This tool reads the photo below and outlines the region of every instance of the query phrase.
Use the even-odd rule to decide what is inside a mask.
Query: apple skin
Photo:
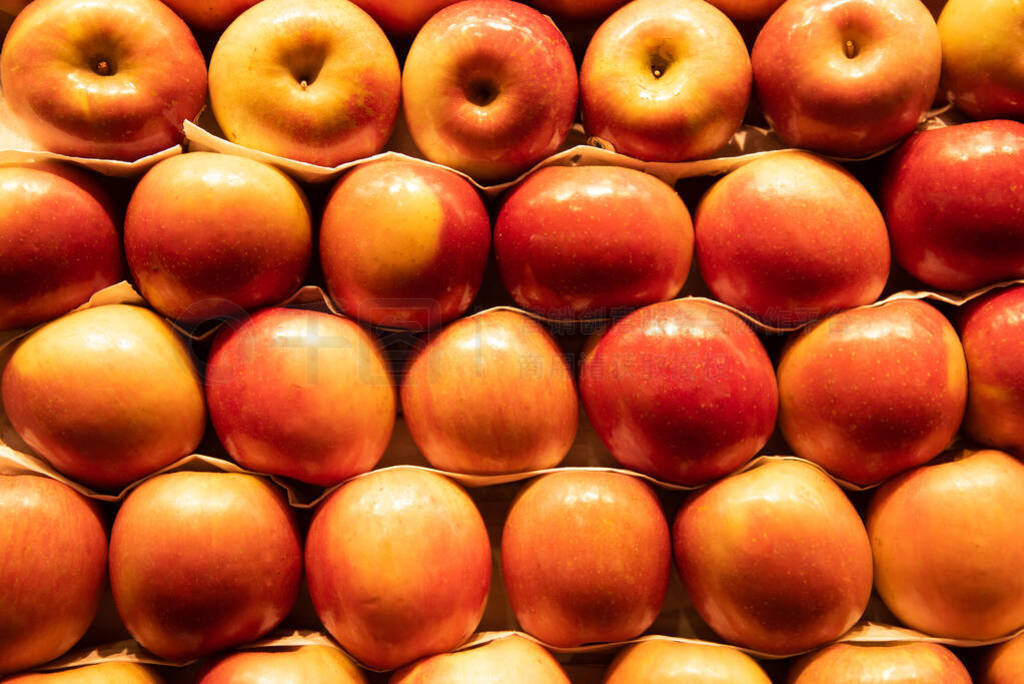
[[[196,118],[204,104],[207,86],[206,63],[187,25],[164,4],[155,0],[114,0],[98,3],[88,0],[35,0],[19,13],[6,36],[0,56],[0,83],[9,108],[31,138],[47,150],[65,155],[133,161],[180,143],[183,137],[183,121]],[[114,73],[101,75],[103,60]]]
[[[0,0],[0,13],[8,14],[12,18],[24,9],[33,0]],[[0,17],[0,21],[2,21],[4,17]]]
[[[864,644],[842,643],[834,644],[802,658],[793,665],[787,680],[789,684],[918,684],[924,682],[940,682],[944,684],[972,684],[972,680],[966,668],[950,650],[937,644],[922,642],[885,644]]]
[[[699,485],[733,471],[751,459],[767,441],[775,426],[778,398],[774,369],[759,339],[741,318],[717,305],[699,300],[676,300],[641,308],[612,326],[583,362],[580,374],[580,392],[587,415],[601,439],[621,465],[676,484]]]
[[[322,623],[343,648],[367,666],[382,670],[400,667],[424,656],[448,651],[462,644],[475,630],[482,616],[489,591],[491,574],[491,553],[487,530],[475,504],[459,486],[442,476],[426,470],[404,468],[375,471],[351,481],[335,491],[318,507],[310,526],[306,544],[306,573],[313,604]]]
[[[174,330],[153,312],[136,306],[110,305],[75,312],[47,324],[21,342],[2,372],[2,397],[5,410],[17,434],[53,466],[78,482],[101,488],[116,488],[129,484],[194,451],[205,430],[206,414],[201,384],[187,348]]]
[[[215,118],[229,141],[260,151],[308,163],[329,166],[373,155],[382,149],[392,133],[399,106],[401,76],[397,58],[385,34],[369,15],[352,3],[329,0],[263,0],[240,15],[221,35],[210,60],[210,99]]]
[[[1024,276],[1024,203],[1016,189],[1024,185],[1024,124],[1006,120],[991,120],[957,125],[916,133],[891,158],[882,189],[882,206],[890,232],[895,258],[904,269],[927,285],[946,290],[968,290],[1002,280]]]
[[[426,158],[465,172],[481,183],[509,179],[556,151],[566,138],[575,116],[578,94],[577,70],[567,41],[549,19],[532,8],[510,0],[464,0],[435,13],[420,30],[409,49],[402,77],[402,102],[411,137]]]
[[[173,10],[192,28],[204,32],[222,32],[235,18],[260,0],[161,0]]]
[[[321,265],[329,292],[341,309],[357,318],[378,325],[424,330],[463,314],[479,290],[489,254],[491,228],[488,213],[475,188],[462,177],[450,171],[427,164],[402,161],[383,161],[358,166],[343,177],[331,190],[322,217],[319,240]]]
[[[83,303],[95,292],[122,279],[121,239],[116,223],[114,207],[102,185],[90,175],[70,166],[44,162],[32,164],[0,166],[0,329],[27,327],[55,318]]]
[[[136,187],[128,205],[125,222],[125,250],[129,268],[143,296],[160,313],[184,323],[195,323],[212,318],[223,317],[282,301],[303,283],[312,252],[312,225],[308,201],[297,184],[278,169],[243,157],[205,152],[194,152],[166,159],[149,170]]]
[[[819,469],[805,462],[782,460],[769,462],[711,485],[684,502],[673,527],[675,557],[682,582],[696,610],[712,629],[729,642],[771,654],[792,654],[814,648],[837,638],[854,625],[867,607],[872,585],[872,552],[862,521],[842,490]]]
[[[756,661],[741,651],[726,646],[677,642],[666,640],[653,640],[636,644],[623,649],[610,666],[601,684],[674,684],[691,681],[701,684],[770,684],[770,679]]]
[[[301,536],[294,517],[280,492],[262,478],[238,473],[180,471],[154,477],[133,490],[123,502],[113,524],[110,543],[110,579],[117,610],[130,633],[146,649],[163,658],[184,661],[254,640],[272,630],[288,613],[297,596],[302,574]]]
[[[414,35],[433,14],[459,0],[405,0],[399,3],[388,0],[351,0],[357,5],[367,12],[386,31],[390,34],[403,37]]]
[[[606,16],[628,2],[628,0],[531,0],[529,4],[543,12],[568,21],[582,21],[595,19]]]
[[[527,485],[518,495],[506,517],[501,542],[502,573],[509,602],[522,629],[551,646],[569,648],[589,643],[622,641],[638,636],[654,622],[664,602],[671,565],[671,545],[668,526],[654,490],[637,478],[621,473],[578,470],[565,470],[544,475]]]
[[[943,56],[942,87],[951,102],[975,119],[1020,118],[1024,115],[1024,67],[1019,60],[1019,47],[1024,38],[1024,6],[1014,0],[950,0],[942,11],[938,24]]]
[[[854,177],[835,164],[803,151],[785,151],[749,162],[717,182],[704,196],[696,212],[696,250],[701,276],[717,299],[770,324],[792,327],[847,308],[874,302],[882,292],[889,274],[890,256],[888,234],[882,214],[869,193]]]
[[[782,4],[785,0],[708,0],[708,2],[716,7],[734,21],[762,22],[768,19],[775,10]]]
[[[0,565],[0,675],[36,666],[62,655],[81,638],[96,615],[105,584],[107,561],[107,539],[105,525],[96,506],[68,486],[49,478],[31,475],[0,475],[0,558],[5,559]]]
[[[91,665],[65,670],[42,673],[32,673],[20,675],[3,680],[4,684],[164,684],[164,680],[153,669],[138,663],[107,661]]]
[[[578,399],[568,365],[550,334],[538,323],[518,312],[495,310],[458,320],[434,335],[408,365],[401,388],[402,410],[411,435],[428,461],[439,470],[490,475],[553,468],[568,454],[578,428]]]
[[[875,307],[857,309],[837,314],[803,331],[784,349],[778,368],[780,399],[779,428],[795,454],[819,464],[836,476],[859,485],[870,485],[931,460],[950,444],[961,424],[967,397],[967,368],[962,347],[953,327],[937,309],[919,300],[901,300]]]
[[[911,133],[934,100],[941,71],[941,50],[938,31],[928,9],[918,0],[840,0],[832,3],[819,0],[791,0],[772,14],[756,38],[751,57],[756,90],[763,110],[779,137],[789,146],[806,148],[832,155],[863,156],[885,148]],[[853,45],[854,57],[846,57],[847,44]]]
[[[985,653],[978,668],[975,681],[979,684],[1014,684],[1024,680],[1024,636],[1018,636],[1000,644],[989,648]]]
[[[609,310],[639,306],[671,298],[679,292],[687,278],[693,251],[693,229],[690,215],[681,199],[670,186],[650,175],[632,169],[604,166],[561,167],[551,166],[532,173],[508,194],[495,223],[495,252],[503,284],[519,305],[551,317],[577,318],[609,314]]]
[[[366,678],[357,666],[339,649],[329,646],[306,645],[293,650],[281,651],[253,651],[236,653],[226,656],[200,672],[195,684],[237,684],[243,682],[257,682],[261,684],[292,684],[298,682],[305,684],[366,684]]]
[[[617,152],[650,161],[672,162],[707,157],[724,145],[742,124],[750,95],[752,75],[748,51],[738,30],[722,12],[703,0],[635,0],[620,8],[597,29],[587,48],[580,72],[581,108],[585,131],[612,144]]]
[[[526,682],[533,684],[569,684],[570,680],[553,656],[541,646],[523,637],[514,635],[492,641],[482,646],[458,652],[436,655],[408,666],[394,673],[388,684],[520,684]]]
[[[873,497],[866,520],[875,560],[876,590],[890,610],[906,625],[930,635],[959,639],[982,640],[998,639],[1024,626],[1024,576],[1018,571],[1024,561],[1024,465],[1003,452],[985,449],[955,461],[920,467],[884,484]]]

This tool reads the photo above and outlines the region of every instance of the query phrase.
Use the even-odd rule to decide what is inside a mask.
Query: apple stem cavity
[[[498,89],[492,81],[484,79],[478,79],[470,82],[465,90],[466,96],[469,101],[475,105],[483,107],[492,103],[498,97]]]
[[[857,46],[852,39],[847,39],[844,43],[844,53],[847,58],[852,59],[858,55],[859,51]]]
[[[665,73],[674,60],[673,56],[667,46],[661,45],[650,53],[650,70],[655,79],[660,79]]]

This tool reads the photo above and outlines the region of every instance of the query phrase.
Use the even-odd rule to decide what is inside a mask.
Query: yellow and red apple
[[[164,679],[159,676],[155,669],[142,664],[109,660],[90,665],[68,669],[55,671],[24,674],[5,679],[3,684],[164,684]]]
[[[719,9],[734,21],[761,22],[767,20],[776,9],[783,4],[783,0],[707,0],[713,5]]]
[[[676,684],[680,682],[694,681],[703,684],[770,684],[770,679],[754,659],[737,649],[722,645],[688,643],[665,640],[650,640],[631,645],[622,650],[606,671],[602,684],[635,684],[640,681],[649,684]]]
[[[242,682],[257,682],[261,684],[294,684],[298,682],[305,684],[367,684],[363,673],[340,649],[330,646],[306,645],[294,649],[266,651],[245,651],[225,656],[202,670],[197,677],[196,684],[238,684]]]
[[[977,684],[1014,684],[1024,680],[1024,635],[1020,635],[993,647],[989,648],[982,658],[977,673],[976,680]]]
[[[400,2],[394,2],[390,0],[351,0],[357,5],[367,12],[386,32],[402,37],[413,36],[434,13],[459,0],[404,0]]]
[[[192,28],[196,30],[211,33],[218,33],[222,31],[238,16],[260,0],[161,0],[172,9]]]
[[[483,681],[489,684],[569,684],[570,680],[553,656],[542,647],[530,640],[517,635],[512,635],[494,640],[474,648],[429,657],[395,672],[388,684],[478,684]]]
[[[966,668],[949,649],[937,644],[924,642],[906,642],[885,644],[836,643],[802,658],[793,665],[787,680],[788,684],[921,684],[927,682],[947,684],[972,684],[972,680]]]

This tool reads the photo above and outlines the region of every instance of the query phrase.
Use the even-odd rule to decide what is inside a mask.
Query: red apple
[[[883,149],[911,133],[933,102],[938,86],[942,57],[938,31],[930,13],[920,0],[789,0],[773,13],[758,35],[752,53],[753,77],[762,109],[780,138],[788,145],[843,156],[861,156]]]
[[[188,660],[257,639],[275,627],[289,611],[296,598],[302,574],[301,537],[293,515],[279,491],[259,477],[237,473],[180,471],[148,479],[127,496],[114,520],[110,543],[110,580],[117,609],[127,629],[144,648],[165,659]]]
[[[355,323],[330,314],[293,309],[265,309],[235,328],[226,328],[216,337],[206,371],[206,393],[211,420],[224,447],[239,464],[249,469],[328,486],[374,467],[389,442],[395,418],[395,397],[387,363],[375,340]]]
[[[143,296],[160,313],[189,324],[283,301],[299,287],[306,275],[312,248],[312,229],[308,202],[297,184],[276,168],[242,157],[204,152],[195,152],[170,158],[154,166],[139,182],[128,205],[125,223],[125,250],[129,266]]]
[[[95,664],[69,669],[50,672],[25,674],[3,680],[5,684],[164,684],[163,680],[154,669],[138,663],[110,661],[105,661]]]
[[[570,680],[552,655],[541,646],[520,636],[513,635],[491,641],[481,646],[457,652],[432,656],[400,670],[391,677],[388,684],[479,684],[483,682],[491,684],[569,684]]]
[[[358,667],[339,649],[329,646],[306,645],[292,650],[250,651],[231,654],[219,660],[201,672],[196,680],[196,684],[239,684],[246,682],[267,684],[366,684],[366,679]]]
[[[321,504],[313,517],[306,543],[306,574],[315,611],[330,633],[348,652],[373,669],[393,669],[425,656],[448,651],[463,643],[475,629],[482,617],[490,585],[491,555],[487,531],[479,512],[464,490],[443,476],[425,470],[400,468],[372,472],[340,487]]]
[[[638,643],[623,649],[612,663],[605,674],[602,684],[678,684],[686,682],[698,682],[702,684],[770,684],[771,680],[755,660],[737,649],[717,644],[684,643],[667,640],[654,640]]]
[[[976,679],[977,684],[1015,684],[1024,680],[1024,636],[1018,636],[987,650],[981,662]]]
[[[579,75],[583,122],[588,134],[609,141],[618,152],[651,161],[678,161],[710,156],[730,139],[742,123],[747,108],[751,86],[751,67],[747,49],[738,30],[722,12],[703,0],[634,0],[617,11],[598,28],[587,48]]]
[[[107,544],[105,525],[96,506],[67,486],[50,478],[28,475],[0,475],[0,631],[0,675],[36,666],[63,654],[81,638],[96,615],[106,578]]]
[[[785,438],[797,455],[817,463],[836,476],[860,485],[873,484],[930,460],[950,444],[962,421],[967,395],[967,369],[962,346],[951,324],[933,307],[919,300],[905,300],[840,313],[804,330],[783,352],[778,369],[780,400],[779,425]]]
[[[892,159],[883,187],[883,208],[890,232],[896,259],[901,266],[925,284],[942,289],[965,290],[1002,280],[1024,276],[1024,212],[1019,203],[1017,190],[1024,185],[1024,124],[1004,119],[963,124],[917,133],[906,142]]]
[[[210,32],[221,32],[240,14],[258,2],[258,0],[162,0],[172,9],[191,27],[199,31]]]
[[[155,471],[192,452],[204,433],[206,416],[201,384],[187,348],[172,328],[153,312],[136,306],[110,305],[74,312],[35,331],[18,346],[2,372],[2,402],[12,425],[22,439],[56,468],[79,482],[102,488],[119,488]]]
[[[0,13],[10,15],[12,18],[25,8],[33,0],[0,0]],[[0,21],[3,21],[4,17],[0,17]]]
[[[196,118],[205,101],[207,85],[206,63],[188,27],[166,5],[156,0],[111,0],[99,3],[88,0],[36,0],[18,14],[5,39],[0,57],[0,81],[6,102],[28,135],[47,150],[74,156],[134,160],[178,144],[183,138],[183,121]]]
[[[401,390],[402,409],[408,428],[419,449],[436,469],[477,474],[499,474],[555,467],[564,458],[573,442],[578,427],[578,401],[571,373],[554,340],[541,325],[518,312],[494,310],[458,320],[432,337],[407,368]]]
[[[599,18],[605,16],[625,4],[629,0],[530,0],[530,4],[543,12],[571,22]]]
[[[888,234],[882,214],[865,188],[841,167],[806,152],[788,151],[763,157],[737,169],[715,184],[704,196],[696,213],[696,249],[701,275],[718,300],[742,310],[771,325],[794,326],[851,307],[874,302],[882,292],[889,274],[890,258]]]
[[[400,72],[397,58],[384,33],[368,14],[350,2],[331,0],[263,0],[241,14],[220,36],[210,60],[210,101],[215,117],[228,140],[260,151],[318,165],[331,166],[378,153],[390,137],[399,108]]]
[[[890,610],[907,626],[935,636],[960,639],[985,640],[1000,638],[1024,626],[1024,577],[1019,570],[1024,562],[1024,465],[1005,453],[990,450],[977,452],[950,462],[918,468],[883,485],[873,497],[866,521],[875,560],[876,589]]]
[[[794,460],[775,460],[715,483],[689,499],[680,510],[673,529],[675,556],[684,587],[698,612],[713,630],[729,642],[771,654],[791,654],[814,648],[835,639],[851,628],[865,610],[872,588],[872,552],[863,523],[847,497],[831,479],[815,466]]]
[[[950,650],[937,644],[921,642],[886,644],[868,644],[838,643],[806,656],[795,663],[789,673],[788,684],[917,684],[928,682],[947,684],[973,684],[968,671]]]
[[[762,22],[768,19],[775,10],[782,4],[784,0],[707,0],[734,21],[743,21]]]
[[[778,401],[774,370],[761,342],[741,318],[715,304],[698,300],[677,300],[644,307],[614,324],[583,361],[579,388],[587,415],[601,439],[621,464],[667,481],[691,485],[707,482],[737,469],[757,453],[774,430]]]
[[[374,324],[423,330],[464,313],[478,292],[487,262],[490,242],[490,218],[475,188],[458,174],[432,165],[401,161],[383,161],[360,166],[348,173],[330,191],[320,227],[320,260],[330,295],[346,313]]]
[[[114,218],[115,210],[104,187],[92,177],[74,167],[45,163],[0,166],[0,329],[28,327],[56,317],[83,303],[96,291],[119,281],[122,276],[121,240]]]
[[[555,647],[576,647],[587,643],[628,640],[639,635],[652,624],[664,602],[671,563],[669,530],[657,498],[651,488],[637,478],[620,473],[579,470],[566,470],[541,476],[521,490],[507,516],[501,540],[502,570],[508,599],[520,625],[526,632]]]
[[[688,210],[671,187],[654,177],[631,169],[607,166],[553,167],[539,169],[512,190],[506,198],[495,225],[495,247],[497,262],[505,286],[519,305],[553,317],[578,318],[669,299],[679,292],[688,275],[693,249],[693,229]]]
[[[353,0],[354,3],[370,14],[381,27],[389,33],[404,37],[414,35],[430,17],[441,9],[456,2],[458,0],[404,0],[400,2],[394,2],[390,0]]]
[[[549,19],[532,8],[510,0],[463,0],[436,13],[420,30],[408,52],[402,78],[402,96],[404,112],[413,140],[428,159],[460,170],[483,182],[511,178],[557,150],[567,136],[575,115],[578,92],[576,68],[568,43]]]

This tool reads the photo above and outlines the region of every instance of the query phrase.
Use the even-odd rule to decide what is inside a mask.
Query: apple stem
[[[844,52],[846,57],[851,59],[857,56],[858,52],[857,47],[853,40],[847,39],[844,44]]]
[[[99,60],[96,64],[94,68],[95,73],[102,76],[107,76],[112,74],[113,72],[109,62],[106,60]]]
[[[300,85],[303,90],[307,89],[308,85],[308,84],[307,80],[303,79],[300,81]]]

